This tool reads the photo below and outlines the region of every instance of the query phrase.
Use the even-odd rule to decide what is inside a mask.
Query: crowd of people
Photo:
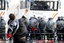
[[[15,38],[13,39],[14,40],[14,43],[26,43],[27,37],[28,37],[29,33],[54,33],[57,32],[57,33],[64,33],[64,17],[58,17],[58,19],[56,20],[56,22],[53,21],[53,18],[49,18],[47,22],[44,20],[44,18],[39,17],[37,18],[35,17],[35,14],[34,17],[30,17],[29,22],[27,21],[27,18],[24,15],[21,18],[17,20],[15,17],[15,15],[11,13],[9,16],[9,20],[8,20],[8,26],[9,27],[7,32],[7,37],[11,40],[12,38]],[[57,34],[58,35],[58,40],[61,40],[61,35]],[[3,21],[4,24],[3,25],[3,28],[2,29],[5,29],[5,26],[4,25],[6,25],[5,21]],[[41,39],[41,35],[38,35],[36,37],[39,37],[38,39]],[[63,36],[63,40],[64,40],[64,35],[62,35]],[[32,39],[32,34],[30,38]],[[47,35],[48,39],[49,39],[49,36]],[[53,35],[50,36],[52,38]],[[1,22],[0,22],[1,23],[2,21],[0,20]],[[38,30],[36,31],[36,30]],[[4,32],[4,33],[6,33]],[[4,20],[4,19],[3,19]],[[1,27],[0,27],[1,28]],[[1,30],[0,30],[1,31]],[[0,34],[1,35],[1,34]],[[40,37],[39,37],[40,36]]]

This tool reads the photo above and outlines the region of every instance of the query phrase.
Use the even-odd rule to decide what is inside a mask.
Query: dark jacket
[[[27,19],[21,18],[19,20],[19,28],[17,32],[18,35],[21,36],[25,36],[28,32],[27,28],[28,24],[26,20]]]

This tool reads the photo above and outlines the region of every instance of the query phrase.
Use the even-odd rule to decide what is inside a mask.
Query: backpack
[[[56,23],[57,27],[57,29],[62,30],[64,27],[64,21],[62,20],[59,21],[59,19]]]
[[[51,20],[47,22],[46,30],[47,28],[47,30],[51,30],[53,33],[55,30],[56,26],[55,22],[54,22]]]
[[[37,20],[33,18],[34,19],[29,20],[29,26],[32,27],[38,28],[39,23],[38,22]]]
[[[40,20],[39,24],[39,28],[42,29],[44,29],[46,25],[46,22],[44,20]]]
[[[6,24],[4,19],[0,18],[0,28],[5,28],[5,24]]]

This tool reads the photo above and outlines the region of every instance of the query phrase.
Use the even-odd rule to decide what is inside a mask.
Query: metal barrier
[[[59,42],[58,39],[58,33],[60,35],[64,35],[64,33],[59,33],[56,31],[53,33],[49,33],[45,32],[41,33],[34,32],[30,32],[30,36],[29,36],[30,38],[35,38],[35,36],[36,35],[42,36],[44,37],[41,37],[40,41],[41,40],[48,40],[47,37],[49,37],[46,35],[50,35],[49,36],[52,35],[54,36],[50,39],[49,40],[51,40],[52,40],[57,43]],[[39,39],[36,38],[37,39],[29,39],[32,40],[39,40]],[[34,35],[33,37],[31,37],[31,35]],[[41,39],[43,38],[45,39]],[[37,29],[36,28],[36,30],[37,30]],[[61,40],[60,39],[60,41],[61,41]]]

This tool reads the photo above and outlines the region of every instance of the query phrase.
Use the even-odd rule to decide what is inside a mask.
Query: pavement
[[[40,43],[43,43],[45,41],[45,43],[47,43],[48,40],[28,40],[30,41],[25,42],[28,43],[38,43],[36,42]],[[5,41],[0,41],[0,43],[13,43],[13,38],[11,41],[8,39]],[[56,39],[54,43],[60,43],[64,43],[64,41],[60,41],[58,42]]]
[[[30,41],[25,42],[28,43],[38,43],[36,42],[41,43],[45,43],[43,42],[47,43],[49,41],[47,40],[32,40]],[[13,43],[13,41],[10,41],[8,40],[4,42],[0,42],[1,43]],[[53,40],[53,43],[64,43],[64,41],[58,41],[60,42],[56,41],[54,42]]]

